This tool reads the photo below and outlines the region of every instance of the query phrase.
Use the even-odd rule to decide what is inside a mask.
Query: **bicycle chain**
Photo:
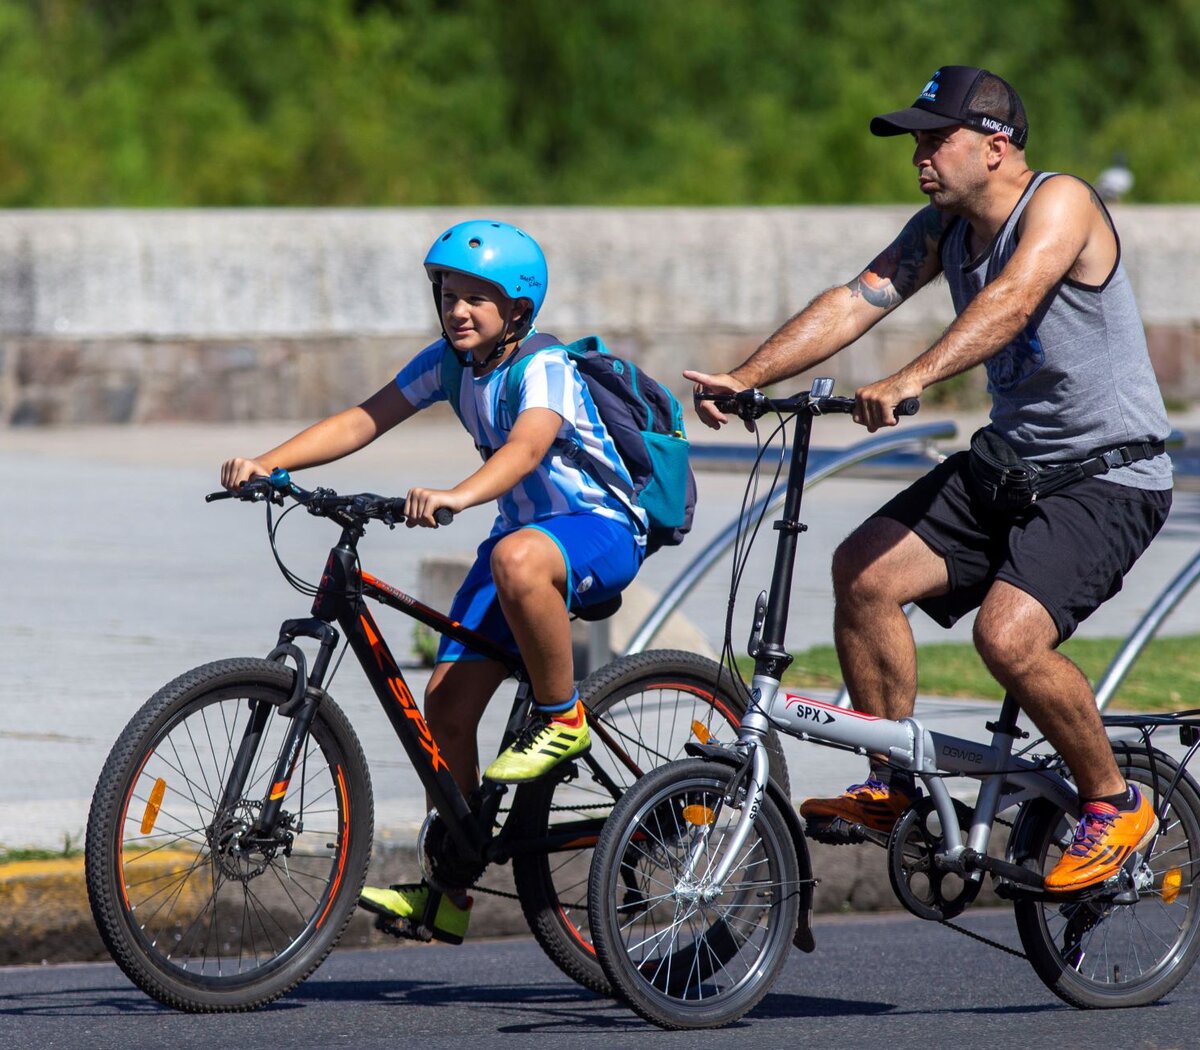
[[[1029,959],[1025,953],[963,927],[949,920],[941,920],[940,924],[969,938],[989,946],[996,948],[1005,953],[1021,959]],[[994,823],[1010,828],[1014,827],[1014,822],[996,816]]]

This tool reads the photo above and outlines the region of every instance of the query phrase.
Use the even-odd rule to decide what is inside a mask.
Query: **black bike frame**
[[[255,830],[266,835],[275,822],[316,710],[339,634],[335,622],[349,643],[429,797],[458,846],[472,856],[481,856],[489,839],[493,813],[485,812],[477,817],[456,784],[419,707],[364,598],[370,598],[399,611],[503,665],[520,683],[516,708],[521,706],[529,678],[521,660],[484,636],[359,569],[356,545],[362,530],[346,526],[337,545],[331,548],[309,618],[284,621],[272,659],[292,658],[297,664],[297,694],[284,708],[294,719],[280,754]],[[245,775],[238,770],[252,759],[262,727],[257,714],[250,722],[226,792],[239,793]],[[292,643],[298,636],[316,639],[321,647],[311,672],[306,677],[303,655]]]

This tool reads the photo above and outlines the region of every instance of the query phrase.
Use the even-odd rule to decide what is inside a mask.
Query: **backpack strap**
[[[560,437],[555,439],[551,448],[563,458],[590,477],[628,510],[630,519],[642,533],[648,531],[633,508],[637,505],[636,494],[631,484],[619,475],[609,464],[590,455],[579,442]],[[571,358],[602,346],[596,337],[589,336],[568,345],[548,334],[538,333],[524,343],[511,363],[506,381],[506,396],[510,420],[516,420],[520,403],[520,385],[525,371],[533,354],[551,347],[562,347]]]

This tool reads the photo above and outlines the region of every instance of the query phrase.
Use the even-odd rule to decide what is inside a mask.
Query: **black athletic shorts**
[[[971,493],[966,451],[954,454],[884,506],[873,516],[894,519],[912,530],[946,561],[950,587],[948,594],[916,603],[941,626],[950,627],[962,616],[979,607],[994,581],[1004,580],[1032,596],[1049,612],[1059,630],[1060,642],[1072,636],[1079,623],[1122,588],[1123,577],[1164,524],[1172,502],[1172,490],[1143,490],[1088,477],[1041,499],[1015,518],[998,516],[982,509]]]

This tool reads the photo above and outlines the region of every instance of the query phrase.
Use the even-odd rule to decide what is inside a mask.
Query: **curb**
[[[24,861],[0,865],[0,965],[106,961],[109,957],[94,924],[86,892],[83,857],[56,860]],[[817,886],[814,910],[820,914],[895,910],[900,906],[890,885],[885,851],[868,845],[859,847],[832,846],[808,841]],[[518,901],[476,890],[470,935],[472,939],[529,934]],[[367,881],[374,886],[417,881],[421,877],[414,847],[375,843]],[[377,947],[409,944],[374,930],[374,917],[361,911],[354,916],[339,942],[339,947]],[[494,866],[480,882],[487,889],[511,894],[514,890],[510,866]],[[975,906],[1000,903],[986,883]]]

